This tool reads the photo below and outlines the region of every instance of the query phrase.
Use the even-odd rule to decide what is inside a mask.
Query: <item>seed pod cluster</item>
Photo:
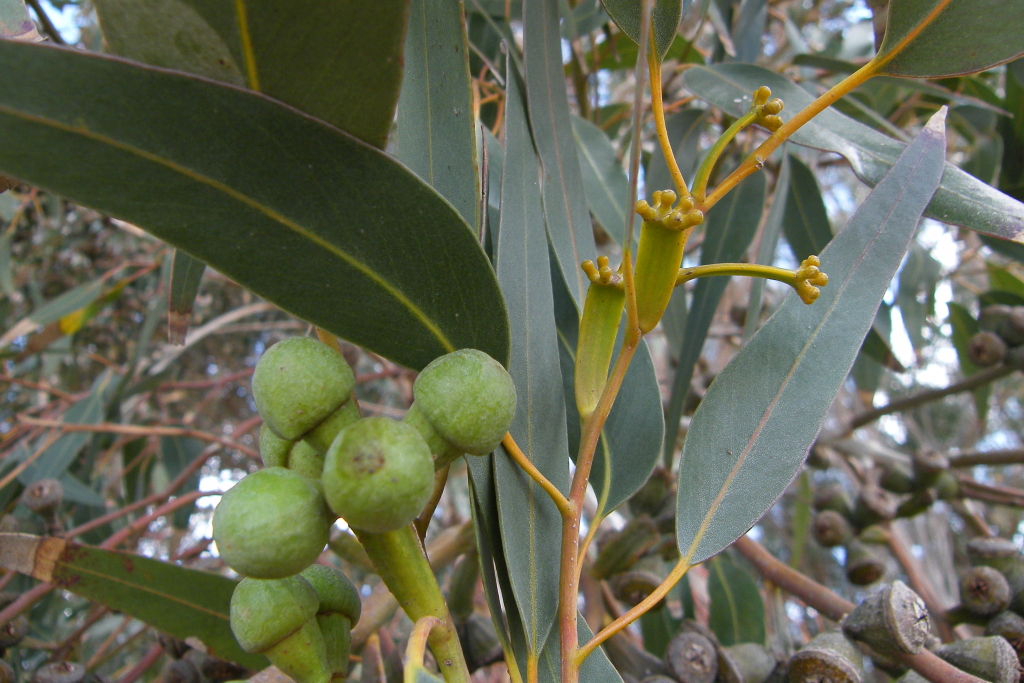
[[[1024,306],[1012,306],[1001,304],[994,304],[982,308],[979,314],[978,323],[979,330],[968,342],[968,352],[971,362],[980,367],[987,367],[1004,364],[1020,369],[1024,366]]]

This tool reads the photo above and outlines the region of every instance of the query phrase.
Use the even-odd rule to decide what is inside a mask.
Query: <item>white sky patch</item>
[[[82,14],[76,5],[69,4],[64,6],[63,10],[58,10],[46,0],[41,0],[41,6],[63,39],[70,45],[76,45],[81,38],[81,31],[78,23]]]

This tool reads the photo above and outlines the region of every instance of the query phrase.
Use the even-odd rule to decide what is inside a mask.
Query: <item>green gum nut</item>
[[[308,432],[304,438],[304,442],[323,457],[326,453],[337,434],[346,427],[358,421],[361,418],[357,402],[353,395],[343,403],[328,417],[316,427]]]
[[[322,477],[324,495],[330,507],[354,529],[374,533],[384,533],[404,527],[413,521],[428,501],[432,492],[434,467],[430,449],[418,431],[408,425],[382,417],[371,417],[359,421],[340,432],[327,452]]]
[[[354,374],[342,356],[322,343],[310,338],[292,338],[277,343],[264,353],[257,365],[252,380],[253,395],[259,412],[267,426],[281,439],[297,440],[321,424],[350,398],[355,383]]]
[[[316,483],[297,473],[281,467],[270,467],[249,475],[224,494],[216,510],[213,519],[213,534],[221,556],[227,565],[243,576],[265,579],[282,578],[296,574],[314,562],[322,551],[328,540],[330,528],[334,520]]]
[[[703,221],[703,213],[693,208],[692,200],[684,198],[674,210],[672,206],[676,199],[676,194],[670,190],[653,192],[654,207],[642,200],[636,203],[636,211],[643,219],[635,269],[635,286],[638,323],[642,333],[647,334],[659,323],[674,290],[683,255],[683,250],[691,228]]]
[[[280,439],[265,423],[261,426],[259,440],[259,450],[264,467],[287,467],[289,451],[296,442],[290,440]]]
[[[358,591],[345,574],[335,568],[315,563],[300,573],[313,587],[319,596],[319,608],[315,616],[326,646],[328,663],[334,677],[343,679],[347,676],[349,667],[350,635],[352,626],[358,622],[361,611],[361,604]]]
[[[284,579],[266,580],[245,578],[235,587],[230,604],[230,625],[239,644],[247,652],[265,654],[272,663],[298,683],[327,683],[331,677],[324,640],[315,618],[320,601],[316,591],[302,576],[292,576]]]
[[[515,415],[516,391],[513,381],[503,366],[484,352],[473,349],[462,349],[435,359],[418,376],[413,386],[414,402],[403,421],[419,430],[436,459],[434,468],[439,469],[461,454],[486,455],[495,449],[507,432]]]
[[[260,440],[260,453],[266,468],[275,467],[283,467],[309,478],[319,481],[321,475],[323,463],[323,455],[305,441],[289,441],[278,438],[265,424],[261,427]]]

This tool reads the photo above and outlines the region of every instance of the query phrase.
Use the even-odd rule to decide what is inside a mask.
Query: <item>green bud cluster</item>
[[[294,337],[272,346],[259,361],[252,379],[254,398],[264,424],[259,440],[265,468],[245,477],[222,497],[213,517],[214,538],[223,561],[244,577],[231,598],[231,627],[244,650],[264,655],[298,683],[322,683],[347,676],[350,632],[360,613],[359,592],[340,571],[315,563],[327,543],[331,526],[339,516],[360,533],[385,534],[405,528],[421,513],[433,491],[435,470],[462,454],[483,455],[493,450],[505,435],[515,414],[516,392],[507,370],[483,352],[465,349],[437,359],[422,371],[414,385],[414,403],[403,423],[379,416],[361,419],[353,394],[355,375],[341,355],[315,339]]]

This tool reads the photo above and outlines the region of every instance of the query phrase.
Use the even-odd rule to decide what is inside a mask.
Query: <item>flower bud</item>
[[[577,408],[582,420],[588,418],[596,408],[605,387],[620,321],[624,308],[625,290],[621,282],[621,276],[612,273],[606,255],[598,258],[600,272],[591,261],[584,261],[583,267],[591,281],[585,300],[584,309],[579,328],[574,369],[574,389]]]
[[[349,666],[350,640],[351,627],[360,619],[361,605],[358,591],[345,574],[335,568],[319,564],[314,564],[302,571],[301,576],[306,579],[317,592],[319,599],[319,605],[316,615],[316,620],[325,642],[328,664],[334,675],[343,678],[347,677]]]
[[[281,578],[295,574],[314,562],[325,546],[334,520],[317,485],[302,475],[280,467],[273,467],[250,474],[225,493],[215,511],[213,522],[214,539],[225,563],[241,575],[257,578]]]
[[[286,440],[298,440],[333,414],[350,396],[355,384],[353,372],[342,356],[322,343],[310,338],[291,338],[277,343],[265,352],[257,364],[252,380],[252,389],[257,408],[265,423],[280,438]]]
[[[698,633],[690,631],[682,631],[676,633],[669,642],[665,655],[665,660],[670,672],[675,679],[681,683],[712,683],[716,678],[718,671],[718,660],[714,644],[709,640]]]
[[[353,529],[374,533],[393,531],[411,523],[427,503],[433,490],[434,466],[429,447],[417,430],[406,424],[383,417],[369,417],[349,426],[337,436],[326,456],[322,479],[324,495],[332,510],[347,521]]]
[[[843,622],[843,629],[847,636],[865,643],[883,655],[916,654],[922,650],[930,630],[930,621],[926,606],[921,598],[902,582],[897,580],[871,595],[849,614]]]
[[[949,663],[966,672],[993,683],[1017,683],[1020,675],[1018,656],[1012,646],[1001,635],[984,637],[970,638],[940,646],[935,650],[935,654]]]
[[[832,683],[860,683],[863,679],[863,657],[855,644],[839,631],[833,631],[818,635],[789,659],[789,683],[818,683],[825,681]]]
[[[1007,346],[1004,340],[995,333],[987,331],[981,331],[970,338],[968,345],[968,356],[973,363],[980,367],[987,367],[999,364],[1003,361],[1007,353]]]
[[[508,431],[516,412],[516,389],[511,377],[503,366],[485,353],[475,349],[462,349],[435,359],[418,376],[413,386],[414,402],[403,420],[421,433],[432,453],[438,457],[435,468],[443,467],[460,454],[485,455],[494,450]]]

